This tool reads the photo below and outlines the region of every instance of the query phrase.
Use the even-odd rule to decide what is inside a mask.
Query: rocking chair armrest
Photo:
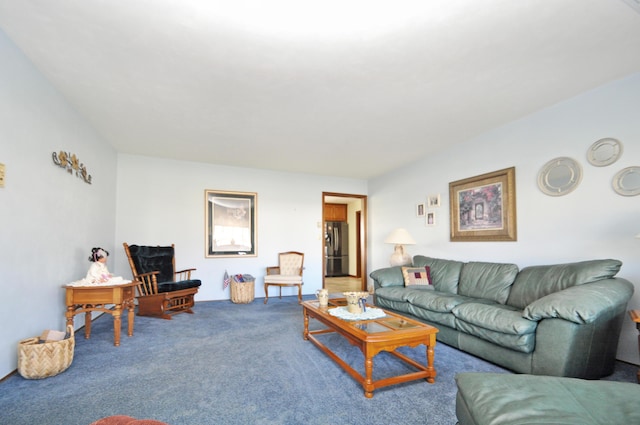
[[[197,269],[195,268],[188,268],[190,269],[186,269],[174,272],[177,274],[185,272],[189,272],[194,271]]]
[[[196,270],[196,268],[191,268],[182,270],[175,272],[174,275],[176,279],[174,280],[178,281],[189,280],[191,279],[191,272]]]
[[[278,266],[269,266],[271,267],[267,267],[267,275],[280,274],[280,267]]]

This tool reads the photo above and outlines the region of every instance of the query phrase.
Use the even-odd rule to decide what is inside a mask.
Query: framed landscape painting
[[[517,241],[515,179],[515,167],[509,168],[449,183],[450,200],[451,232],[450,237],[451,241]]]
[[[257,249],[256,240],[257,230],[256,226],[257,220],[257,194],[246,192],[234,192],[210,190],[205,190],[205,231],[206,237],[205,256],[210,258],[215,257],[238,257],[257,256]]]

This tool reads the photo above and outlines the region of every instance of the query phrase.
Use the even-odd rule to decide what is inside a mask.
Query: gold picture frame
[[[515,167],[493,172],[449,183],[451,241],[517,241],[517,227],[515,181]]]
[[[236,192],[213,190],[205,190],[205,257],[209,258],[228,257],[257,257],[257,193],[251,192]]]

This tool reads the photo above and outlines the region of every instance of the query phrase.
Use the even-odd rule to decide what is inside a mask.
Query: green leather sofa
[[[529,424],[580,425],[619,425],[640,424],[640,409],[637,404],[640,399],[640,385],[633,383],[602,381],[590,381],[572,378],[542,376],[489,373],[462,373],[455,376],[458,390],[456,397],[456,414],[459,425],[525,425]]]
[[[622,265],[620,261],[608,259],[562,264],[525,267],[521,270],[514,264],[482,262],[463,262],[416,255],[413,259],[413,267],[429,267],[432,285],[425,287],[405,286],[402,268],[397,266],[376,270],[370,274],[375,286],[374,302],[377,306],[415,318],[439,328],[437,337],[439,341],[519,373],[596,379],[612,374],[622,323],[626,315],[627,304],[633,293],[633,285],[625,279],[614,277]]]

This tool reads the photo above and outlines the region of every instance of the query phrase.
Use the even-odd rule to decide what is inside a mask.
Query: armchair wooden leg
[[[267,304],[268,300],[268,286],[270,286],[266,283],[265,282],[264,287],[265,295],[264,304]]]
[[[301,304],[302,302],[302,294],[301,285],[298,285],[298,303]]]

